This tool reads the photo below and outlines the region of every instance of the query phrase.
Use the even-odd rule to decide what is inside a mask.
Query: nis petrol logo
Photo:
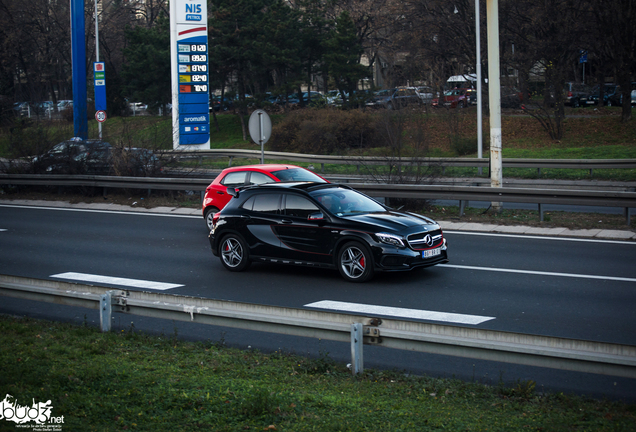
[[[186,17],[186,21],[201,21],[202,19],[202,5],[200,4],[194,4],[190,3],[190,4],[186,3],[185,6]]]
[[[0,420],[12,421],[18,424],[24,424],[30,422],[40,425],[45,424],[64,424],[64,416],[58,417],[51,417],[53,407],[50,400],[45,403],[33,401],[31,406],[25,405],[23,406],[18,404],[15,398],[8,394],[0,404]]]

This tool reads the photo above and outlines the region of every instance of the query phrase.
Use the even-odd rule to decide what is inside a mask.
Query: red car
[[[324,178],[304,168],[292,165],[276,164],[265,164],[261,165],[251,165],[233,167],[224,169],[206,189],[202,207],[203,216],[209,230],[213,225],[213,218],[214,214],[220,211],[229,201],[233,197],[226,192],[228,187],[235,188],[243,186],[275,182],[298,181],[306,181],[328,183]]]
[[[445,91],[442,99],[438,98],[433,99],[432,106],[437,107],[442,106],[452,108],[461,107],[459,108],[464,108],[469,106],[471,102],[471,95],[474,90],[466,88],[460,89],[453,89]]]

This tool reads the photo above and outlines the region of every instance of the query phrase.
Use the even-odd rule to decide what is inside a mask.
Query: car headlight
[[[384,243],[395,246],[400,247],[405,247],[402,237],[396,235],[385,233],[377,233],[376,235],[381,242]]]

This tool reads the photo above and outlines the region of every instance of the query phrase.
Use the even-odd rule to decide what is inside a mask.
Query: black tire
[[[374,265],[371,253],[367,247],[361,243],[356,241],[352,241],[345,244],[339,251],[337,257],[337,267],[342,277],[346,280],[352,282],[364,282],[372,278],[374,273]]]
[[[248,248],[245,242],[241,236],[234,234],[229,234],[224,237],[220,243],[219,248],[219,256],[224,267],[230,271],[239,272],[246,270],[250,265],[250,261]]]
[[[219,212],[219,209],[213,206],[211,206],[206,208],[204,215],[204,220],[208,229],[208,231],[211,231],[213,223],[213,217],[215,213]]]

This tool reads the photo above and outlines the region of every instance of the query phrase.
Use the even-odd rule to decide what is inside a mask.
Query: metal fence
[[[627,226],[631,221],[630,208],[636,208],[636,192],[585,190],[517,188],[509,187],[495,188],[479,186],[465,186],[363,183],[348,183],[348,185],[373,197],[459,200],[461,215],[467,202],[472,201],[529,203],[537,204],[541,220],[543,220],[543,204],[614,207],[623,208]],[[179,190],[204,191],[212,179],[190,178],[163,178],[75,175],[0,174],[0,184],[27,185],[43,185],[99,187],[106,188],[130,188],[154,190]]]
[[[318,155],[267,151],[264,156],[269,160],[291,161],[312,164],[320,164],[323,173],[325,164],[341,164],[358,166],[371,165],[386,165],[390,163],[414,164],[438,166],[443,169],[447,167],[462,167],[489,168],[489,158],[442,158],[436,157],[416,158],[404,157],[399,159],[387,157],[359,156],[346,156]],[[591,177],[594,169],[631,169],[636,168],[636,159],[539,159],[505,158],[502,161],[504,168],[536,168],[541,175],[541,169],[580,169],[589,170]],[[260,150],[232,149],[211,149],[209,150],[175,150],[162,152],[162,156],[178,160],[185,159],[229,158],[229,166],[231,166],[234,158],[241,158],[260,159]]]
[[[316,338],[351,343],[353,374],[363,371],[363,344],[371,344],[381,347],[526,365],[606,375],[636,378],[636,346],[625,345],[452,326],[370,316],[244,303],[149,292],[123,290],[83,284],[0,275],[0,295],[100,310],[102,331],[109,331],[113,312],[142,316],[297,336]]]

